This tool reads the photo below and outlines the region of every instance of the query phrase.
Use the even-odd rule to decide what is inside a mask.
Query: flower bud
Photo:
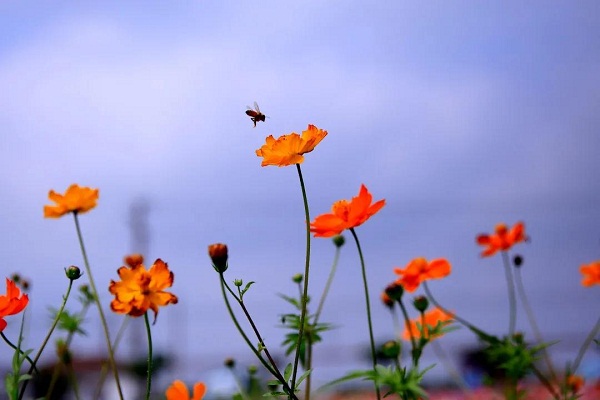
[[[394,302],[384,290],[381,294],[381,300],[385,306],[391,309],[393,309],[394,305]]]
[[[128,256],[124,257],[124,262],[128,267],[133,268],[144,263],[144,256],[139,253],[133,253],[135,254],[126,255]]]
[[[300,284],[302,282],[303,278],[303,274],[299,273],[297,273],[292,277],[292,281],[295,283]]]
[[[342,247],[345,243],[345,239],[344,236],[340,235],[338,235],[332,238],[334,245],[338,248]]]
[[[234,281],[233,282],[236,287],[241,287],[243,285],[243,281],[240,279],[234,279]]]
[[[248,373],[251,375],[253,375],[257,373],[258,369],[256,365],[249,365],[248,368]]]
[[[520,267],[523,263],[524,261],[522,256],[520,255],[515,255],[513,259],[513,263],[515,267]]]
[[[422,313],[426,311],[429,305],[429,302],[426,296],[418,296],[414,298],[413,303],[414,307],[420,312]]]
[[[68,279],[72,281],[75,280],[79,279],[82,275],[81,270],[76,266],[71,266],[67,268],[65,268],[65,272]]]
[[[208,246],[208,252],[212,262],[214,268],[217,272],[222,273],[226,271],[228,267],[228,262],[227,264],[228,256],[228,250],[227,245],[220,243],[216,243]]]
[[[387,358],[393,359],[397,358],[400,354],[401,350],[401,345],[397,341],[391,340],[382,345],[381,349],[381,353]]]
[[[396,282],[394,282],[386,287],[385,292],[389,297],[392,301],[400,301],[402,297],[404,290],[403,286],[400,284]]]
[[[229,357],[225,359],[224,364],[227,368],[234,368],[235,366],[235,359]]]

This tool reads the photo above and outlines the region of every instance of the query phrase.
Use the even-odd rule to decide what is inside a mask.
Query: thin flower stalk
[[[113,350],[116,352],[127,328],[131,320],[131,317],[125,316],[118,330],[112,345]],[[100,376],[95,388],[93,400],[94,398],[96,400],[100,398],[101,392],[108,373],[108,366],[106,362],[104,362],[101,369]]]
[[[526,293],[523,282],[521,272],[521,268],[517,267],[514,275],[517,292],[520,298],[534,335],[536,341],[539,345],[543,343],[543,338],[531,306]],[[554,367],[546,347],[541,350],[553,381],[557,383],[558,378]]]
[[[148,343],[147,369],[146,392],[145,400],[149,400],[150,398],[153,366],[153,353],[152,338],[150,324],[148,316],[148,311],[144,315],[144,320],[146,328]]]
[[[32,359],[21,350],[18,346],[14,344],[8,339],[3,332],[0,332],[0,335],[5,342],[14,350],[19,352],[21,355],[25,355],[25,359],[29,362],[32,367],[34,372],[37,373],[39,372],[35,364]]]
[[[584,341],[580,349],[572,366],[572,373],[575,374],[588,348],[591,344],[594,339],[600,332],[600,316],[596,323]]]
[[[301,306],[300,327],[298,333],[298,342],[294,358],[291,383],[292,393],[295,387],[299,363],[300,354],[302,341],[304,333],[304,328],[306,319],[307,309],[308,290],[310,266],[311,239],[309,206],[304,182],[300,165],[298,162],[296,165],[302,193],[305,214],[306,228],[306,243],[305,266],[303,284],[303,293],[301,299]],[[306,396],[306,400],[310,399],[310,394],[307,390]]]
[[[74,220],[75,224],[80,247],[82,254],[87,275],[89,280],[91,291],[98,309],[108,351],[109,362],[112,369],[120,400],[123,400],[123,395],[118,371],[111,342],[109,329],[96,287],[87,255],[81,231],[77,213],[73,211]]]
[[[508,251],[502,251],[502,256],[507,284],[509,307],[509,327],[508,331],[510,336],[514,335],[516,327],[516,321],[517,313],[516,300],[515,285],[512,270],[512,266],[509,259]]]
[[[282,385],[286,393],[288,393],[289,397],[293,399],[298,400],[296,396],[277,367],[277,365],[272,357],[261,336],[242,299],[237,296],[226,283],[222,273],[220,273],[221,277],[221,282],[223,294],[231,317],[239,331],[242,335],[255,354],[263,364],[277,379]],[[258,340],[262,350],[268,358],[270,365],[260,356],[260,353],[252,344],[241,328],[231,309],[225,292],[225,288],[231,294],[241,307],[253,330]]]
[[[34,358],[29,370],[28,369],[28,374],[31,375],[40,357],[46,346],[60,319],[60,317],[65,307],[71,291],[73,282],[70,278],[68,287],[66,292],[63,297],[63,301],[46,336],[43,341],[39,349]],[[29,380],[25,380],[19,394],[19,400],[23,398]]]
[[[404,304],[400,298],[398,302],[400,306],[404,320],[405,328],[409,333],[410,340],[411,344],[411,358],[413,362],[413,365],[417,366],[417,362],[415,358],[415,354],[417,346],[413,331],[411,328],[411,322],[408,313]]]
[[[440,361],[443,366],[459,388],[463,392],[467,399],[472,397],[472,393],[464,379],[461,374],[454,365],[448,355],[445,351],[443,347],[437,341],[433,340],[430,343],[434,352],[436,356]]]
[[[350,228],[350,233],[351,232],[356,244],[360,259],[362,276],[365,296],[366,309],[370,343],[370,347],[373,367],[374,371],[376,371],[376,353],[375,346],[372,323],[370,303],[370,299],[367,280],[365,263],[359,240],[354,229],[355,228]],[[375,382],[375,387],[377,399],[380,400],[381,396],[379,388],[377,383]]]

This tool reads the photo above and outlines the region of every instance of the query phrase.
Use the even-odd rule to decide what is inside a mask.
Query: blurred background
[[[50,188],[62,193],[72,182],[100,189],[99,207],[79,218],[103,304],[110,305],[109,283],[127,253],[142,252],[149,263],[161,257],[175,273],[174,292],[180,303],[162,309],[152,330],[156,352],[169,360],[155,382],[205,380],[214,391],[221,383],[223,359],[234,356],[241,367],[255,362],[227,315],[216,275],[207,256],[207,245],[220,241],[230,246],[230,267],[225,277],[257,281],[245,298],[269,346],[276,350],[287,332],[280,328],[280,315],[293,310],[276,295],[297,293],[290,277],[304,269],[304,213],[296,168],[261,167],[255,152],[268,136],[303,131],[310,122],[330,133],[302,165],[313,218],[328,211],[335,200],[352,198],[364,182],[376,200],[386,198],[386,208],[357,230],[365,254],[372,297],[375,337],[380,343],[396,335],[389,313],[378,300],[379,292],[396,277],[392,271],[418,256],[449,259],[454,269],[449,277],[429,285],[443,304],[492,333],[506,333],[508,322],[506,286],[500,257],[480,259],[476,234],[493,232],[496,223],[524,221],[531,241],[514,249],[524,257],[523,280],[546,341],[561,340],[551,348],[558,366],[572,358],[598,317],[599,288],[582,288],[579,267],[599,258],[600,88],[600,9],[596,1],[416,2],[302,1],[61,2],[8,0],[0,3],[0,233],[3,276],[17,272],[32,283],[25,327],[25,348],[37,348],[50,324],[49,304],[57,308],[68,283],[62,270],[72,264],[84,267],[71,217],[46,221],[41,214]],[[368,336],[358,255],[349,235],[322,319],[334,325],[316,348],[316,380],[328,381],[353,369],[367,367]],[[312,241],[311,295],[316,298],[323,290],[335,249],[329,238]],[[84,327],[88,336],[75,339],[76,358],[94,359],[106,353],[96,309],[91,309]],[[142,318],[131,321],[117,357],[124,362],[145,357],[146,341]],[[471,333],[462,328],[440,340],[459,368],[462,356],[477,343]],[[433,353],[427,353],[425,363],[438,363],[427,379],[442,381],[449,376]],[[254,127],[244,111],[256,101],[268,118]],[[580,372],[598,376],[599,353],[589,352]],[[7,338],[18,337],[19,316],[8,318]],[[8,369],[12,350],[0,345],[0,369]],[[520,308],[517,327],[531,337],[529,326]],[[121,324],[122,316],[109,315],[113,336]],[[52,347],[41,360],[55,362]],[[68,308],[78,310],[74,297]]]

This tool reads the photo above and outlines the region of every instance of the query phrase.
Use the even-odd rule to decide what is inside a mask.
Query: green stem
[[[575,374],[582,360],[585,353],[593,340],[600,331],[600,317],[586,338],[580,349],[574,362],[572,368],[572,374]]]
[[[370,303],[368,286],[364,259],[359,240],[355,232],[354,228],[350,228],[350,232],[351,232],[353,236],[358,250],[361,266],[362,275],[365,297],[367,316],[369,333],[370,343],[370,347],[374,372],[376,369],[376,355],[371,316]],[[379,388],[377,384],[378,383],[374,383],[376,392],[377,399],[380,400],[381,396]]]
[[[448,315],[451,315],[453,319],[460,323],[479,335],[483,339],[489,342],[497,340],[497,338],[493,336],[488,334],[475,326],[463,318],[448,310],[439,303],[433,296],[428,286],[427,282],[423,282],[423,287],[429,300],[438,308]]]
[[[113,351],[117,351],[119,344],[122,339],[128,325],[132,318],[126,315],[122,322],[112,345]],[[107,363],[103,362],[100,374],[100,377],[96,385],[93,399],[100,399],[101,391],[105,381],[107,374]]]
[[[14,350],[19,352],[19,354],[24,355],[26,360],[27,360],[34,369],[35,373],[39,373],[35,364],[31,358],[27,355],[19,348],[15,345],[7,338],[3,332],[0,332],[0,335],[7,344]]]
[[[308,287],[309,281],[311,237],[310,232],[310,216],[306,190],[300,166],[300,164],[296,164],[298,174],[302,193],[305,213],[306,235],[306,248],[305,263],[303,295],[301,299],[301,305],[302,305],[300,321],[300,327],[298,333],[298,341],[295,353],[291,383],[292,393],[295,387],[301,348],[307,311]],[[309,400],[310,396],[310,393],[306,393],[305,399]]]
[[[225,289],[237,300],[238,304],[242,305],[241,301],[226,283],[224,279],[223,273],[220,273],[220,280],[223,297],[228,311],[232,320],[238,331],[253,352],[266,369],[282,383],[283,387],[287,390],[291,397],[297,400],[297,398],[290,389],[285,379],[281,374],[273,360],[270,358],[271,365],[264,359],[260,353],[254,346],[241,327],[231,307]],[[265,347],[265,353],[269,357],[268,351]],[[261,345],[265,345],[260,338],[259,338]],[[246,314],[247,318],[248,314]]]
[[[527,316],[535,338],[540,346],[543,342],[543,338],[527,296],[522,280],[521,269],[520,267],[516,267],[515,276],[514,274],[517,292]],[[543,356],[552,378],[554,382],[558,382],[557,376],[546,346],[542,350]]]
[[[123,400],[123,395],[122,391],[117,367],[114,356],[114,352],[111,343],[110,334],[104,313],[94,281],[84,244],[83,238],[78,219],[77,212],[73,212],[74,220],[75,224],[80,247],[84,261],[85,266],[93,296],[97,307],[98,308],[101,321],[108,350],[109,360],[112,369],[120,400]]]
[[[148,316],[148,312],[144,313],[144,318],[146,329],[148,341],[148,347],[147,370],[146,397],[146,400],[150,400],[151,387],[153,367],[153,354],[152,343],[151,330]]]
[[[321,296],[320,300],[314,319],[314,325],[316,325],[322,311],[326,298],[328,294],[335,275],[339,259],[341,248],[336,245],[336,250],[333,262],[325,287]]]
[[[466,383],[460,373],[452,363],[448,355],[443,348],[436,340],[430,341],[434,352],[436,356],[440,361],[446,370],[464,394],[466,399],[470,397],[471,393]]]
[[[410,319],[408,315],[408,313],[404,304],[400,298],[398,302],[400,306],[403,316],[405,323],[406,330],[408,330],[410,338],[411,344],[411,357],[413,361],[413,365],[414,363],[414,356],[417,346],[412,329],[411,328]]]
[[[515,287],[514,280],[512,272],[512,268],[507,251],[502,251],[502,255],[506,278],[507,283],[509,306],[509,336],[513,336],[515,332],[516,322],[516,316],[517,312],[516,305],[516,300]]]
[[[60,317],[65,307],[73,285],[73,280],[69,279],[69,283],[68,288],[66,293],[63,297],[63,301],[60,308],[57,313],[55,317],[52,325],[46,336],[43,341],[29,369],[28,374],[31,375],[44,349],[48,342],[60,319]],[[27,385],[30,380],[26,380],[23,385],[19,394],[19,400],[23,398]]]

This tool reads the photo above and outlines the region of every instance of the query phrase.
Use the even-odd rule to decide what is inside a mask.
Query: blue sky
[[[154,340],[165,347],[176,337],[198,357],[214,360],[222,356],[219,346],[206,347],[219,334],[224,351],[245,352],[227,317],[206,253],[208,243],[228,242],[231,252],[230,277],[256,281],[250,302],[274,347],[284,333],[276,327],[278,314],[288,311],[275,293],[293,289],[288,278],[304,268],[303,211],[295,168],[262,167],[254,152],[268,136],[302,131],[310,122],[330,133],[302,165],[313,217],[328,210],[334,200],[353,197],[364,182],[376,199],[386,198],[386,208],[357,230],[366,254],[373,297],[394,277],[392,270],[418,256],[448,258],[454,267],[451,277],[431,285],[447,305],[499,333],[506,326],[505,287],[499,258],[481,260],[473,238],[479,233],[492,231],[496,223],[524,220],[532,241],[517,250],[526,256],[524,278],[541,324],[552,339],[570,337],[563,346],[571,350],[595,321],[574,314],[598,300],[598,290],[581,288],[578,266],[598,258],[600,201],[597,179],[600,145],[599,10],[595,1],[507,2],[295,2],[128,2],[64,3],[3,1],[0,5],[0,182],[5,193],[0,199],[3,274],[19,271],[33,281],[29,319],[43,327],[47,304],[57,304],[66,286],[61,269],[81,261],[71,220],[43,220],[42,209],[49,189],[62,191],[73,182],[101,189],[99,207],[80,218],[97,282],[109,283],[127,252],[133,251],[127,219],[130,205],[143,198],[149,206],[149,259],[163,258],[176,273],[174,290],[181,302],[160,312]],[[324,317],[340,327],[324,340],[355,345],[367,341],[357,251],[347,245]],[[322,289],[333,253],[329,240],[313,240],[313,287],[315,295]],[[386,311],[375,302],[376,333],[380,339],[393,335]],[[256,100],[269,119],[255,128],[243,111]],[[87,351],[103,348],[92,332]],[[471,340],[469,333],[460,332],[456,342]],[[15,318],[6,332],[14,334]],[[185,322],[179,331],[169,325]],[[108,291],[102,297],[108,307]]]

